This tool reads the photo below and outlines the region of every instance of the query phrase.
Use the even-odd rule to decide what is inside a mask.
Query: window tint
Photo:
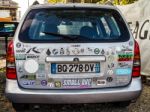
[[[111,41],[109,42],[116,41],[125,41],[129,39],[129,33],[123,20],[119,14],[115,10],[93,9],[89,10],[85,9],[72,10],[72,9],[59,10],[45,9],[38,9],[30,11],[25,20],[20,32],[19,37],[21,41],[32,42],[84,42],[100,42],[107,41],[105,42]]]

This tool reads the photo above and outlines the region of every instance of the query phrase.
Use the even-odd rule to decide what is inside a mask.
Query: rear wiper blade
[[[72,40],[72,41],[76,39],[77,38],[75,38],[72,36],[70,36],[62,34],[55,33],[47,32],[42,32],[42,33],[50,35],[55,36],[61,37],[68,40]]]

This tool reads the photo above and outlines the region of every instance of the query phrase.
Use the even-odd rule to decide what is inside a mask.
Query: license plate
[[[51,66],[51,73],[54,74],[60,74],[63,73],[61,74],[66,73],[100,73],[100,63],[79,63],[65,64],[52,63]]]

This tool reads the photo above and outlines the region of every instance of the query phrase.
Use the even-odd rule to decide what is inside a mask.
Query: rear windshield
[[[29,42],[81,42],[110,42],[115,41],[113,42],[123,41],[127,41],[129,38],[129,33],[127,28],[122,18],[118,12],[114,10],[94,9],[64,9],[34,9],[29,12],[22,26],[19,36],[20,41]]]

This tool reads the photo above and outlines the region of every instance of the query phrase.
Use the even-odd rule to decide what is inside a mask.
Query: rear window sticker
[[[95,54],[99,54],[100,52],[99,48],[95,48],[94,51]]]
[[[105,54],[105,50],[103,48],[101,51],[102,56],[103,55]]]
[[[46,52],[47,55],[49,56],[51,53],[52,52],[48,49]]]
[[[46,74],[44,73],[37,73],[36,76],[38,79],[43,79],[44,78],[45,79],[46,78]]]
[[[131,46],[133,46],[133,41],[130,41],[129,44]]]
[[[118,57],[118,61],[131,61],[133,57],[133,54],[119,54]]]
[[[132,72],[131,68],[120,68],[116,69],[116,75],[130,75]]]
[[[26,55],[24,54],[16,54],[15,58],[16,56],[16,60],[26,60]]]
[[[28,86],[30,86],[33,85],[31,86],[35,85],[35,81],[31,80],[32,81],[27,80],[29,81],[22,81],[22,84]]]
[[[60,81],[56,81],[54,82],[55,86],[55,87],[60,88],[61,86],[61,82]]]
[[[41,85],[41,81],[40,80],[36,80],[35,84],[37,85]]]
[[[109,55],[111,56],[108,56],[108,61],[110,62],[114,61],[115,57],[113,55]]]
[[[39,65],[37,61],[32,59],[28,60],[26,60],[24,64],[24,68],[27,73],[32,73],[30,74],[35,73],[38,71]]]
[[[27,55],[26,58],[39,58],[39,56],[37,55]]]
[[[123,47],[122,51],[132,51],[131,47],[130,49],[129,46],[125,45],[122,45],[122,49]]]
[[[16,53],[25,53],[26,51],[26,49],[24,48],[20,49],[18,49],[17,48]]]
[[[89,52],[93,52],[93,49],[91,48],[87,48]]]
[[[112,82],[113,80],[113,78],[112,77],[108,77],[106,78],[107,82]]]
[[[58,54],[58,49],[53,49],[52,52],[55,56],[56,55]]]
[[[70,51],[68,47],[66,50],[66,55],[70,55]]]
[[[53,88],[54,87],[54,83],[52,82],[48,83],[50,82],[48,82],[47,86]]]
[[[108,70],[107,73],[109,75],[113,75],[114,71],[113,73],[113,70]]]
[[[37,53],[37,54],[42,52],[44,50],[41,48],[34,47],[29,49],[28,49],[26,53],[28,54],[29,53]]]
[[[131,63],[133,62],[127,63],[129,62],[118,62],[118,67],[123,68],[127,68],[131,67]]]
[[[127,76],[118,76],[116,77],[117,83],[125,82],[129,82],[129,77]]]
[[[21,43],[18,42],[16,45],[17,48],[20,48],[21,47]]]
[[[32,80],[36,80],[36,75],[34,74],[30,74],[26,75],[23,75],[19,78],[21,79]]]
[[[61,48],[60,51],[60,55],[64,55],[65,53],[64,48]]]
[[[24,72],[23,71],[22,67],[19,66],[18,69],[18,71],[20,74]]]
[[[80,50],[77,48],[76,48],[72,50],[72,52],[75,56],[76,55],[80,54]]]
[[[108,68],[111,69],[115,67],[115,64],[114,63],[110,63],[109,65],[108,63]]]
[[[97,84],[98,86],[102,85],[106,85],[106,80],[97,80]]]
[[[47,81],[46,80],[42,80],[41,83],[42,86],[47,86]]]
[[[43,72],[41,73],[45,72],[45,64],[39,64],[39,68],[38,72]]]
[[[92,79],[64,79],[62,83],[63,86],[70,87],[68,86],[73,87],[81,87],[79,88],[90,87],[92,84]]]
[[[80,52],[81,50],[81,53],[85,53],[83,52],[85,51],[84,48],[81,48]]]

